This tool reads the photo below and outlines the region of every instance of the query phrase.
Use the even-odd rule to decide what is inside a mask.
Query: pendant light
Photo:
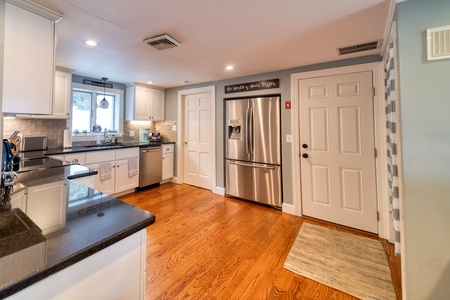
[[[108,78],[104,77],[100,78],[103,80],[104,86],[104,95],[103,99],[99,102],[101,108],[107,109],[109,107],[109,103],[106,99],[105,94],[106,84],[106,80],[108,80]]]

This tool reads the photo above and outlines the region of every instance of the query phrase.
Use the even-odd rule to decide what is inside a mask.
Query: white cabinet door
[[[11,205],[14,210],[14,208],[18,208],[20,209],[24,212],[26,213],[26,198],[25,189],[23,189],[18,192],[12,194],[11,197]]]
[[[164,121],[165,97],[165,92],[162,90],[152,89],[152,88],[140,85],[135,85],[126,87],[126,119],[129,120],[156,121]]]
[[[124,191],[138,187],[139,183],[139,173],[133,174],[130,177],[129,160],[129,159],[116,161],[115,176],[115,193],[123,192]],[[139,164],[137,160],[137,169]]]
[[[152,89],[151,92],[152,98],[151,96],[150,109],[151,107],[149,116],[152,121],[164,121],[165,98],[165,92],[160,90]]]
[[[135,106],[134,119],[137,120],[149,121],[150,111],[150,105],[151,93],[150,89],[142,87],[136,86],[135,89]]]
[[[90,188],[94,188],[94,180],[93,176],[86,176],[84,177],[72,179],[73,181],[88,187]]]
[[[53,106],[53,116],[61,118],[69,118],[70,109],[71,89],[72,74],[70,73],[59,71],[55,71],[55,88]]]
[[[67,206],[66,195],[66,181],[61,181],[59,182],[51,183],[32,187],[28,187],[27,206],[27,214],[36,224],[42,230],[44,235],[62,228],[65,226],[66,218],[66,210]]]
[[[171,178],[173,177],[174,161],[174,155],[173,153],[169,153],[167,154],[163,154],[162,174],[162,180],[166,180]]]
[[[99,173],[93,176],[94,180],[94,189],[106,194],[110,194],[111,195],[115,193],[115,161],[110,161],[112,162],[108,162],[111,166],[111,177],[103,180],[101,178],[100,163],[90,164],[85,166],[92,169],[94,169]]]
[[[52,114],[53,104],[54,57],[54,22],[51,20],[14,5],[7,2],[5,5],[5,31],[3,105],[3,112],[16,113],[47,114]]]

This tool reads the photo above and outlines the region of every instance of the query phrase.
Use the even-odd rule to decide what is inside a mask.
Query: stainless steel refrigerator
[[[282,201],[280,126],[280,96],[268,96],[242,99],[226,99],[226,132],[225,141],[226,181],[226,195],[232,196],[265,204],[276,207],[281,207]]]

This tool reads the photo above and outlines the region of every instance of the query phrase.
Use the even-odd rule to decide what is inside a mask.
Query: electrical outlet
[[[286,142],[291,143],[292,141],[292,135],[288,134],[290,135],[286,135]]]
[[[135,131],[130,131],[129,134],[130,137],[134,137],[135,135]]]
[[[177,125],[172,125],[172,131],[176,131],[177,129]]]

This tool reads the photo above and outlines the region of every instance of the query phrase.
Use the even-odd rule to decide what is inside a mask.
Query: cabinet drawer
[[[86,158],[85,153],[75,153],[73,154],[69,154],[64,156],[64,161],[69,162],[77,162],[82,165],[84,165],[86,162]]]
[[[133,148],[128,148],[117,150],[116,151],[116,155],[115,159],[117,160],[131,158],[138,157],[139,155],[139,148],[137,147],[131,147]]]
[[[99,163],[99,162],[114,161],[115,159],[115,150],[107,150],[103,151],[97,151],[87,152],[86,155],[86,164]]]
[[[163,154],[169,153],[173,153],[174,151],[174,144],[165,144],[163,145],[162,146]]]

